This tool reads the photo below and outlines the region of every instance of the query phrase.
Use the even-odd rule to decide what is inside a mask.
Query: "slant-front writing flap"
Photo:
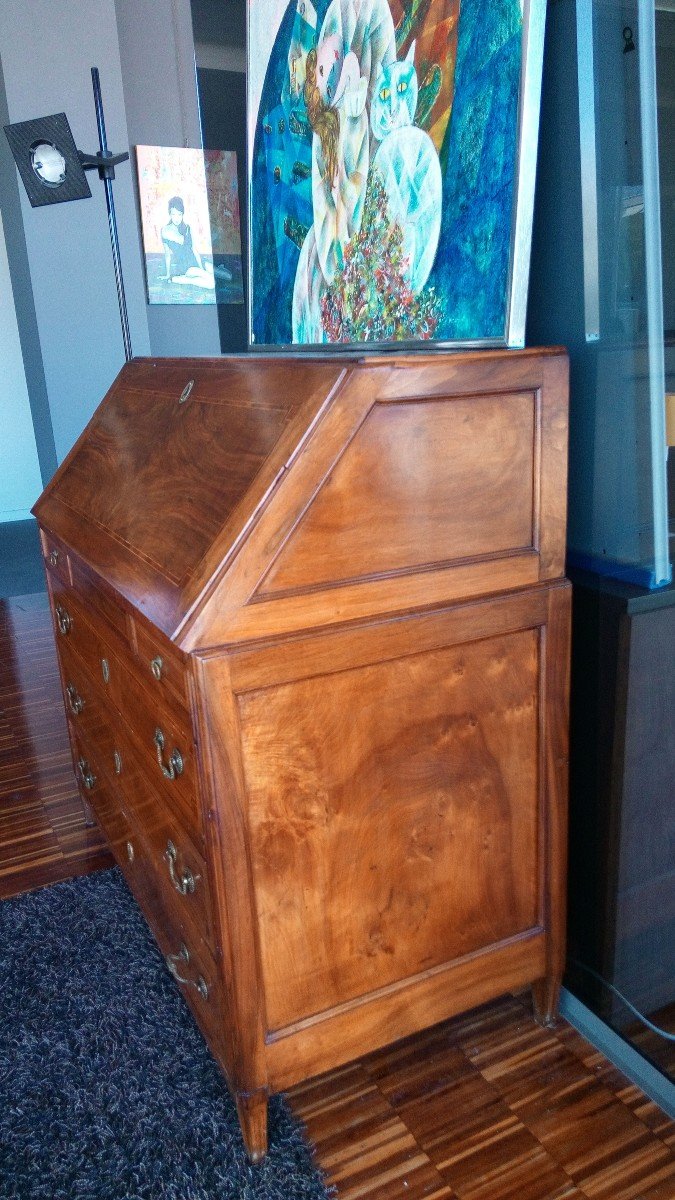
[[[166,618],[157,622],[165,626],[198,596],[238,538],[345,368],[339,362],[249,359],[206,360],[136,360],[125,367],[73,451],[36,507],[37,518],[50,529],[61,522],[68,542],[133,603],[142,603],[155,588]]]

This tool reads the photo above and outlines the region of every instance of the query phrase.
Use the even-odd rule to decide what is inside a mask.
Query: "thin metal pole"
[[[115,277],[126,361],[132,359],[132,350],[125,295],[113,194],[112,181],[103,168],[99,172],[104,184]],[[98,68],[92,67],[91,72],[101,155],[106,156],[108,152],[101,92]]]

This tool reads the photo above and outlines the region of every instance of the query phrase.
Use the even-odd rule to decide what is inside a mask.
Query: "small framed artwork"
[[[248,0],[249,321],[252,346],[345,346],[435,343],[448,346],[523,345],[531,235],[545,10],[544,0],[316,0]]]
[[[136,154],[148,297],[150,304],[194,304],[243,303],[243,287],[236,154],[232,151],[207,151],[172,147],[136,146]]]

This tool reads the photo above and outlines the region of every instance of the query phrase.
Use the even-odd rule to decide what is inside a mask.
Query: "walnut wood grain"
[[[566,357],[525,353],[514,361],[489,355],[468,361],[460,386],[456,361],[444,355],[404,369],[385,360],[366,369],[354,366],[342,382],[299,457],[282,477],[232,561],[177,633],[184,650],[291,631],[421,605],[519,587],[562,576],[565,550],[566,413]],[[501,363],[509,389],[496,383],[495,363]],[[516,436],[503,417],[509,409]]]
[[[523,1000],[504,999],[295,1087],[288,1097],[295,1112],[305,1123],[318,1162],[341,1200],[567,1200],[669,1199],[675,1190],[675,1123],[564,1022],[545,1032],[534,1025]],[[1,894],[14,894],[92,869],[92,863],[108,864],[109,856],[93,849],[99,831],[85,828],[70,764],[65,721],[58,700],[58,674],[46,596],[4,602],[0,611],[0,710]],[[256,680],[250,651],[245,679]],[[120,841],[123,829],[113,823],[110,838]],[[587,1138],[584,1131],[592,1113],[597,1122]],[[58,841],[63,856],[51,858]],[[46,738],[36,758],[40,733]]]
[[[409,641],[399,658],[382,662],[377,625],[370,629],[372,662],[367,666],[249,693],[240,699],[243,753],[248,786],[248,817],[268,1024],[270,1031],[539,926],[540,893],[538,745],[541,737],[539,703],[539,636],[536,628],[499,636],[499,616],[493,612],[494,636],[473,644],[466,641],[424,654],[416,653],[416,624],[409,624]]]
[[[274,1091],[515,988],[531,985],[542,1020],[555,1014],[564,934],[564,861],[569,590],[562,580],[565,518],[567,361],[561,351],[356,357],[141,361],[126,366],[86,432],[37,505],[51,592],[62,647],[63,684],[87,690],[88,704],[71,715],[74,759],[91,757],[91,804],[105,823],[127,822],[135,854],[125,863],[123,841],[114,834],[113,847],[162,947],[209,970],[209,1000],[199,995],[191,976],[181,984],[234,1093],[251,1158],[265,1153],[267,1097]],[[162,859],[168,839],[200,882],[199,894],[179,895]],[[164,686],[148,669],[163,647],[168,667]],[[160,727],[165,741],[161,763],[153,740]]]
[[[374,404],[330,471],[307,512],[300,519],[255,595],[261,597],[408,571],[432,565],[493,557],[535,548],[540,538],[535,522],[535,458],[538,452],[538,417],[536,392],[448,400],[415,398],[407,402]],[[452,447],[452,469],[448,469],[447,447]],[[491,456],[485,453],[486,443],[495,449]]]

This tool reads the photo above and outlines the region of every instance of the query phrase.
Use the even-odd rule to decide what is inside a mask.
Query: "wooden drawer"
[[[124,671],[121,664],[115,664],[121,686],[121,696],[117,697],[117,687],[111,682],[112,691],[125,722],[134,735],[141,767],[162,798],[179,817],[188,832],[199,842],[203,842],[203,827],[199,799],[196,761],[190,727],[144,692],[132,674]]]
[[[124,738],[121,734],[122,723],[117,712],[106,700],[79,658],[70,645],[63,642],[59,646],[59,655],[62,671],[66,708],[72,726],[80,737],[86,740],[88,746],[96,755],[100,767],[110,779],[119,774],[121,761],[121,749]]]
[[[113,668],[118,661],[120,651],[124,652],[124,643],[107,625],[97,618],[96,612],[90,608],[86,609],[77,593],[57,580],[51,579],[51,588],[57,648],[66,643],[75,650],[92,676],[112,692]],[[116,674],[119,680],[122,671],[118,670]]]
[[[122,710],[132,706],[140,693],[145,704],[159,703],[172,711],[179,722],[185,723],[189,720],[188,686],[185,668],[180,654],[167,643],[159,644],[159,639],[137,627],[136,636],[138,656],[134,654],[131,643],[120,628],[115,629],[101,614],[100,610],[84,603],[81,595],[59,579],[52,578],[52,587],[54,610],[59,642],[65,641],[74,646],[94,677],[101,680],[110,690],[111,695]],[[127,686],[130,679],[134,680],[135,688]]]
[[[48,573],[53,573],[65,586],[70,586],[70,559],[65,547],[49,534],[41,529],[40,536],[43,557]]]
[[[140,678],[152,696],[158,698],[164,704],[182,710],[187,717],[190,707],[188,689],[188,679],[185,660],[166,639],[160,637],[156,631],[149,630],[139,621],[135,621],[135,638]]]
[[[195,838],[203,841],[202,821],[197,789],[197,773],[189,719],[184,708],[167,708],[162,699],[146,689],[139,679],[138,665],[119,641],[106,635],[99,622],[94,624],[75,596],[60,585],[53,585],[53,596],[57,646],[65,669],[66,662],[77,688],[78,659],[107,702],[114,706],[135,737],[147,774]],[[86,707],[82,712],[87,720]]]
[[[121,768],[119,783],[125,798],[124,804],[134,825],[146,844],[152,869],[166,905],[176,918],[195,934],[209,943],[211,947],[215,945],[211,915],[210,889],[207,865],[180,823],[166,806],[155,788],[151,785],[135,751],[131,744],[121,742]]]
[[[194,940],[191,934],[163,904],[162,896],[153,891],[152,879],[148,878],[142,888],[135,890],[137,897],[165,959],[167,966],[188,1004],[212,1052],[222,1063],[225,1056],[225,1032],[227,1026],[224,989],[217,963],[205,944]]]
[[[70,723],[95,778],[105,777],[109,785],[118,791],[128,818],[145,843],[151,868],[157,879],[158,890],[166,894],[166,903],[180,921],[184,921],[198,937],[214,945],[211,917],[210,893],[206,864],[180,822],[166,805],[148,779],[128,730],[119,716],[100,696],[74,653],[68,647],[61,647],[62,663],[67,682]],[[79,781],[83,787],[83,772],[79,771]]]
[[[70,730],[76,766],[76,777],[83,796],[91,808],[118,862],[127,874],[137,858],[138,848],[133,829],[121,802],[120,791],[111,785],[103,769],[100,758],[70,721]]]
[[[105,587],[87,568],[71,555],[70,562],[71,590],[92,620],[103,624],[105,631],[112,631],[125,645],[129,645],[130,620],[114,594],[108,592]]]
[[[203,1033],[215,1055],[223,1055],[224,1022],[223,1017],[223,991],[218,967],[210,950],[190,926],[178,917],[172,906],[167,904],[167,893],[158,876],[154,857],[120,802],[120,790],[111,785],[101,769],[95,752],[71,726],[71,733],[77,763],[84,765],[78,771],[78,781],[83,794],[93,811],[166,959],[168,968],[184,994]],[[84,779],[91,780],[91,787],[85,784]]]
[[[58,621],[59,633],[70,638],[95,675],[102,673],[102,660],[106,658],[112,671],[111,656],[122,659],[125,672],[134,674],[140,686],[148,690],[151,696],[176,711],[179,719],[186,719],[189,713],[188,683],[183,656],[165,639],[150,631],[127,615],[116,599],[96,583],[90,572],[77,561],[58,551],[52,539],[42,534],[57,619],[63,611],[66,619]],[[52,567],[51,556],[56,549],[58,569]]]

